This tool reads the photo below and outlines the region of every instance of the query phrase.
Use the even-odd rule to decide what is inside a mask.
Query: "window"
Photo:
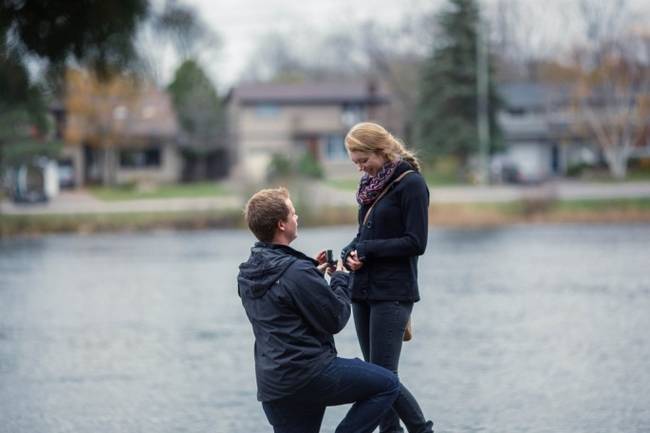
[[[120,153],[120,167],[129,168],[150,168],[159,167],[161,164],[161,151],[159,147],[148,147],[150,148],[138,149],[134,149],[122,150]]]
[[[362,105],[358,104],[344,104],[341,119],[342,122],[345,126],[350,127],[357,123],[366,120],[366,115],[365,110]]]
[[[344,137],[341,135],[327,135],[325,143],[325,155],[327,160],[344,160],[348,158],[347,151],[344,144]]]
[[[280,108],[278,104],[268,103],[260,103],[255,106],[255,113],[257,117],[264,117],[268,118],[271,117],[275,117],[279,114]]]

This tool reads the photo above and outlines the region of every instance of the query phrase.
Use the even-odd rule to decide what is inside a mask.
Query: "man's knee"
[[[391,372],[391,378],[389,390],[389,391],[391,395],[394,395],[395,400],[398,396],[400,391],[401,385],[399,379],[397,375]]]
[[[376,366],[378,373],[382,376],[384,385],[383,389],[381,393],[383,395],[390,396],[391,401],[395,400],[399,394],[401,388],[401,384],[397,375],[391,371],[387,369],[382,367]]]

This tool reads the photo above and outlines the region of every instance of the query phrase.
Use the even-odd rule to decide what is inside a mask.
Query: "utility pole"
[[[477,126],[479,146],[479,166],[478,179],[480,184],[487,184],[489,180],[489,150],[490,130],[488,116],[489,106],[488,89],[489,77],[488,54],[488,47],[487,43],[488,39],[487,23],[483,20],[479,14],[476,27],[476,43],[477,51],[476,55],[477,71]]]

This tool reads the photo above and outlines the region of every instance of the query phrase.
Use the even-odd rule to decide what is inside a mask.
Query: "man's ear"
[[[280,231],[284,232],[286,230],[286,226],[285,221],[279,220],[278,220],[276,229],[277,228]]]

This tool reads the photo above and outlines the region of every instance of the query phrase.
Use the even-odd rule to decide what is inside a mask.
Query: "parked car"
[[[59,184],[60,188],[74,188],[75,184],[75,179],[74,166],[72,161],[68,159],[60,160],[57,162]]]
[[[56,161],[43,157],[38,157],[29,162],[22,164],[10,171],[10,191],[12,199],[16,202],[21,203],[33,203],[46,201],[57,195],[59,191],[59,181]]]

